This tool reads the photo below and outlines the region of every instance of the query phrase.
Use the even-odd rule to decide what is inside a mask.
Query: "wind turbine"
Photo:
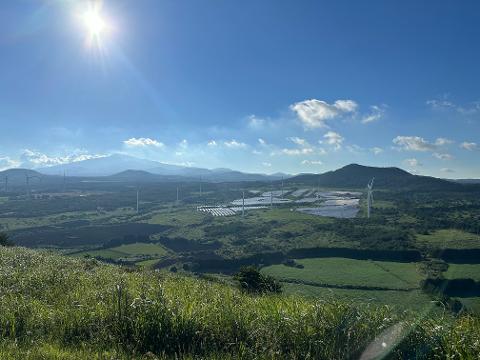
[[[373,202],[373,192],[374,178],[372,178],[370,182],[367,185],[367,218],[370,218],[372,202]]]
[[[270,206],[272,209],[273,205],[273,184],[271,181],[270,188]]]
[[[35,175],[31,175],[25,174],[26,179],[27,193],[28,199],[32,198],[31,197],[30,179],[35,178],[36,178],[40,180],[42,179],[40,177]]]
[[[281,196],[283,199],[284,195],[284,178],[282,175],[282,191]]]
[[[242,192],[242,217],[244,216],[245,206],[245,198],[244,189]]]
[[[8,190],[8,175],[6,175],[4,179],[4,188],[5,194]]]
[[[137,186],[136,193],[136,212],[138,215],[139,211],[139,189]]]

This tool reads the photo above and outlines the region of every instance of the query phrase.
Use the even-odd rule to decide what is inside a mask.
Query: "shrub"
[[[248,292],[257,293],[266,293],[270,292],[277,293],[281,293],[282,290],[281,285],[277,280],[270,276],[263,275],[259,270],[259,269],[253,266],[249,266],[245,267],[242,267],[240,271],[234,276],[235,280],[239,281],[240,285],[242,289]]]
[[[0,246],[13,246],[14,244],[9,238],[9,236],[5,233],[0,233]]]

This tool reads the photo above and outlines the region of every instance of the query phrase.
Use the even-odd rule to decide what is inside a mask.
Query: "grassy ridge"
[[[101,264],[94,260],[76,259],[36,252],[20,248],[0,248],[0,359],[44,359],[148,358],[148,352],[167,358],[178,356],[213,358],[326,359],[357,358],[376,336],[386,332],[395,337],[380,351],[389,351],[392,358],[411,358],[417,355],[473,359],[480,353],[480,319],[466,316],[455,319],[448,317],[415,317],[388,307],[377,307],[330,300],[315,301],[293,296],[250,296],[224,284],[177,276],[164,275],[148,271],[134,271]],[[378,348],[370,345],[371,352]]]

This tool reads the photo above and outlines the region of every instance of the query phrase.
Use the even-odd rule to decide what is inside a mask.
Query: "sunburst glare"
[[[82,25],[86,32],[86,43],[88,47],[92,47],[103,48],[105,38],[111,30],[111,26],[105,17],[102,12],[102,3],[98,1],[99,2],[90,3],[83,11],[79,17]]]

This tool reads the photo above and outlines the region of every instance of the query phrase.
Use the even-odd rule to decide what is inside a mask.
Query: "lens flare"
[[[108,22],[102,13],[102,4],[99,0],[98,2],[90,3],[87,7],[83,9],[79,16],[81,24],[86,32],[86,45],[89,47],[95,47],[99,49],[103,48],[103,43],[111,28]]]

